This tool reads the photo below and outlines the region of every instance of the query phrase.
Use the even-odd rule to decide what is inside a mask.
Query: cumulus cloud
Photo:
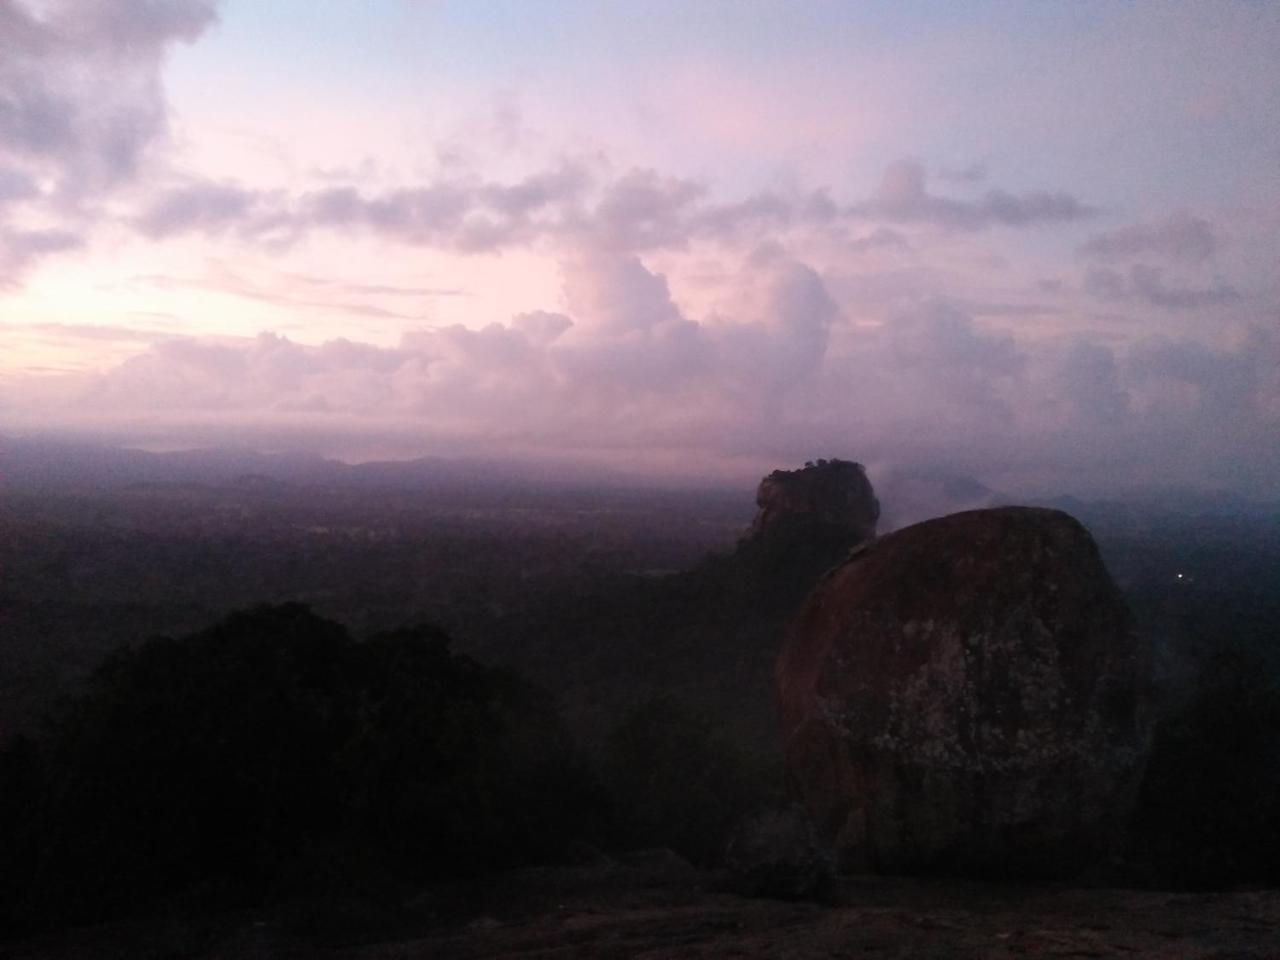
[[[1168,260],[1198,263],[1212,258],[1219,247],[1217,238],[1209,222],[1185,212],[1178,212],[1165,219],[1149,223],[1134,224],[1091,236],[1080,248],[1080,252],[1089,257],[1108,260],[1154,255]]]
[[[578,318],[583,328],[617,334],[648,330],[669,323],[683,320],[672,299],[666,277],[649,271],[637,256],[586,251],[563,267],[564,290],[572,315]]]
[[[1016,373],[1021,361],[1006,339],[979,331],[968,316],[940,305],[928,305],[898,320],[891,331],[861,346],[851,394],[841,389],[851,358],[829,365],[833,331],[845,321],[817,269],[769,247],[748,258],[732,311],[692,320],[675,300],[666,279],[633,254],[582,249],[563,263],[565,312],[534,311],[475,330],[456,325],[407,333],[396,347],[384,348],[340,339],[309,347],[271,333],[252,340],[166,339],[100,377],[83,399],[86,408],[137,417],[143,411],[277,415],[302,413],[366,417],[375,422],[404,417],[481,436],[517,436],[533,443],[566,434],[628,445],[659,433],[698,444],[717,434],[724,438],[801,413],[808,404],[835,401],[846,413],[856,397],[874,398],[873,385],[886,379],[941,384],[938,403],[956,409],[989,401],[980,382]]]
[[[555,340],[573,325],[573,321],[564,314],[546,311],[531,311],[514,316],[512,326],[534,344],[541,346],[546,346]]]
[[[87,407],[138,415],[139,411],[343,414],[380,419],[407,417],[483,435],[514,434],[533,440],[575,429],[627,442],[661,424],[695,431],[748,409],[747,396],[775,404],[790,389],[818,378],[838,310],[814,268],[776,253],[748,264],[754,285],[740,303],[740,318],[689,319],[676,303],[665,278],[632,254],[586,248],[567,258],[563,266],[566,313],[532,311],[475,330],[457,325],[406,332],[397,346],[384,348],[340,339],[311,347],[272,333],[250,340],[168,338],[99,377],[83,401]]]
[[[718,351],[718,371],[721,381],[738,402],[764,407],[781,406],[798,387],[813,386],[825,362],[833,328],[842,317],[821,276],[810,266],[767,247],[755,252],[745,264],[735,316],[719,318],[710,328]]]
[[[1044,223],[1075,221],[1095,215],[1096,210],[1067,193],[1042,191],[1014,194],[1001,190],[989,190],[976,201],[957,200],[929,193],[926,172],[920,163],[904,160],[889,165],[877,190],[870,199],[854,208],[855,212],[893,222],[930,224],[953,230],[978,230],[992,226],[1024,227]]]
[[[553,347],[553,361],[568,385],[604,393],[612,404],[656,391],[678,391],[708,369],[710,348],[702,326],[686,317],[673,301],[666,277],[651,271],[637,256],[596,249],[583,249],[562,265],[564,295],[574,324]]]
[[[691,317],[661,275],[633,255],[600,250],[564,262],[567,312],[533,311],[476,329],[455,325],[409,332],[393,347],[336,338],[313,346],[273,334],[245,339],[164,338],[97,378],[69,406],[39,409],[41,420],[113,417],[126,424],[168,422],[175,431],[214,421],[244,430],[312,427],[359,437],[367,448],[381,436],[418,436],[421,452],[478,451],[539,450],[544,453],[678,450],[690,464],[744,453],[778,462],[832,449],[872,460],[945,464],[1000,487],[1002,470],[1065,469],[1068,480],[1113,483],[1122,475],[1192,480],[1219,462],[1240,470],[1236,483],[1264,484],[1275,464],[1274,434],[1280,427],[1280,339],[1266,327],[1254,327],[1230,346],[1186,338],[1151,338],[1128,347],[1080,337],[1038,342],[980,323],[954,302],[931,297],[894,311],[881,325],[851,329],[818,270],[773,248],[748,258],[736,301],[703,317]],[[5,393],[12,416],[17,393]]]

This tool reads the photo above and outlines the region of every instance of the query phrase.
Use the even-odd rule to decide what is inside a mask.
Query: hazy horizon
[[[1102,495],[1136,489],[1199,489],[1280,498],[1280,73],[1280,7],[1257,2],[1016,4],[711,2],[488,4],[387,0],[354,4],[223,0],[0,0],[0,434],[72,436],[147,450],[234,446],[313,453],[350,462],[436,456],[579,464],[640,475],[740,483],[820,456],[857,458],[874,472],[928,466],[974,476],[998,491]]]

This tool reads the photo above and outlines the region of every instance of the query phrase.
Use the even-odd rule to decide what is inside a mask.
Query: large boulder
[[[1064,876],[1116,849],[1145,755],[1145,658],[1132,630],[1128,611],[1085,528],[1064,512],[1027,508],[1001,508],[956,514],[902,529],[857,552],[820,582],[797,617],[777,663],[776,678],[789,774],[801,798],[836,849],[842,870]]]

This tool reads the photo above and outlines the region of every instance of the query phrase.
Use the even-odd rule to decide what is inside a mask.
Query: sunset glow
[[[1275,496],[1280,487],[1280,158],[1280,12],[1270,3],[883,4],[747,2],[577,3],[246,0],[0,0],[0,432],[89,435],[127,444],[178,447],[232,442],[351,458],[460,454],[582,459],[652,473],[755,476],[762,465],[840,451],[869,462],[948,464],[1012,489],[1190,486]]]

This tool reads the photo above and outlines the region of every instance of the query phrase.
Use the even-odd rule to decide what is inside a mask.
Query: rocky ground
[[[986,958],[1117,957],[1238,960],[1280,958],[1280,890],[1196,894],[1125,890],[991,885],[959,881],[852,878],[840,881],[827,903],[789,903],[741,896],[720,876],[696,872],[671,857],[656,856],[634,864],[524,870],[463,890],[453,888],[422,892],[392,913],[362,915],[349,904],[324,914],[254,915],[198,921],[178,910],[142,920],[45,936],[0,948],[0,956],[20,960],[53,957],[179,957],[220,958],[327,957],[339,960],[526,958],[792,958],[871,957]]]

